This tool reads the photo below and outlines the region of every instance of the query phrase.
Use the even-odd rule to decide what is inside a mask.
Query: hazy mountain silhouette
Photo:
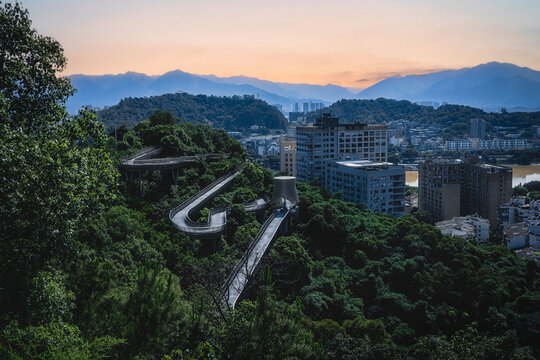
[[[296,102],[322,102],[326,105],[341,99],[375,99],[381,97],[398,100],[447,102],[453,104],[467,105],[493,111],[504,107],[510,110],[540,110],[540,72],[527,68],[505,63],[491,62],[470,68],[443,71],[422,75],[412,75],[388,78],[361,91],[357,94],[347,88],[330,84],[324,86],[318,85],[273,82],[245,76],[219,77],[212,75],[196,75],[176,70],[157,76],[149,76],[141,73],[129,72],[124,74],[99,76],[77,75],[70,76],[73,84],[79,91],[68,101],[68,110],[72,113],[84,105],[91,105],[100,107],[117,104],[122,98],[152,96],[168,93],[185,92],[193,94],[228,96],[237,95],[252,95],[272,104],[282,104],[285,108]]]
[[[90,105],[100,107],[117,104],[121,99],[128,97],[139,97],[160,95],[167,93],[186,92],[192,94],[227,96],[238,95],[252,95],[261,99],[270,104],[280,104],[286,107],[295,102],[304,102],[309,101],[329,104],[344,97],[353,98],[354,93],[343,87],[332,85],[321,86],[317,85],[278,83],[240,76],[228,78],[220,78],[212,75],[208,76],[197,75],[175,70],[159,76],[149,76],[145,74],[131,72],[115,75],[91,76],[78,74],[70,76],[73,86],[79,90],[68,102],[68,109],[71,113],[75,112],[84,105]]]
[[[309,98],[316,99],[321,99],[328,102],[333,102],[344,99],[354,98],[355,94],[361,90],[352,91],[344,87],[331,84],[324,85],[315,85],[303,83],[295,83],[274,82],[246,76],[220,77],[213,75],[204,75],[202,76],[216,82],[236,84],[248,84],[275,94],[295,99]]]
[[[362,91],[356,97],[360,99],[374,99],[382,97],[391,99],[415,101],[446,101],[452,104],[468,105],[488,110],[498,110],[502,107],[517,110],[540,110],[540,71],[507,63],[490,62],[470,68],[443,71],[422,75],[410,75],[385,79]]]

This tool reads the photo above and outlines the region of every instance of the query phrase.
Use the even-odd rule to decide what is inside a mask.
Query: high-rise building
[[[300,121],[304,118],[304,114],[301,112],[290,112],[289,115],[289,121],[291,124]]]
[[[287,175],[296,177],[296,139],[289,137],[280,137],[280,170],[286,172]]]
[[[299,104],[298,103],[294,103],[293,107],[293,111],[291,111],[296,113],[300,112],[299,108]]]
[[[325,113],[322,117],[317,119],[313,126],[296,127],[297,151],[297,176],[299,181],[309,181],[317,177],[322,185],[324,181],[324,160],[367,160],[375,162],[387,162],[387,127],[383,125],[368,125],[360,123],[339,123],[338,118],[332,118],[329,113]]]
[[[322,109],[324,107],[323,103],[311,103],[310,101],[310,110],[312,111],[316,111]]]
[[[309,112],[309,104],[308,102],[304,102],[303,105],[303,113],[305,114]]]
[[[340,191],[344,200],[356,203],[362,203],[374,211],[401,217],[405,212],[405,167],[385,162],[373,162],[365,160],[341,161],[325,160],[325,180],[324,184],[330,191],[335,192]]]
[[[470,138],[477,138],[483,140],[485,139],[486,135],[486,123],[484,119],[480,118],[474,118],[470,120]]]
[[[424,161],[419,164],[419,208],[430,212],[436,221],[446,220],[456,216],[465,216],[477,213],[481,217],[489,219],[492,226],[497,225],[497,207],[508,202],[512,194],[512,168],[483,164],[478,157],[471,156],[463,160],[436,159]]]

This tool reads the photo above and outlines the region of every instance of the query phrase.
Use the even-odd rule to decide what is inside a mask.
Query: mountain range
[[[328,105],[341,99],[369,99],[384,98],[417,102],[429,101],[472,106],[489,111],[498,111],[503,107],[510,111],[529,111],[540,110],[540,71],[507,63],[490,62],[473,67],[456,70],[447,70],[421,75],[412,75],[387,78],[365,89],[352,89],[330,84],[326,85],[298,84],[268,81],[246,76],[220,77],[213,75],[196,75],[177,70],[157,76],[150,76],[142,73],[128,72],[123,74],[94,76],[78,74],[69,76],[74,86],[78,91],[68,102],[68,112],[73,113],[85,105],[101,107],[117,104],[122,98],[154,96],[167,93],[186,92],[192,94],[215,95],[219,96],[252,95],[271,104],[281,104],[286,111],[292,103],[319,102]]]
[[[467,105],[490,111],[498,111],[503,107],[509,110],[540,110],[540,71],[507,63],[490,62],[469,68],[441,71],[423,75],[414,75],[394,77],[383,80],[360,92],[356,98],[363,99],[375,99],[380,97],[417,102],[428,101],[447,102],[451,104]]]
[[[319,85],[279,83],[241,76],[222,78],[212,75],[198,75],[176,70],[157,76],[151,76],[141,73],[131,72],[115,75],[86,75],[78,74],[69,76],[74,87],[79,90],[69,100],[67,105],[69,113],[74,113],[83,106],[90,105],[97,107],[102,107],[116,104],[122,99],[129,97],[137,97],[154,96],[169,93],[183,92],[194,94],[225,96],[242,95],[251,95],[261,99],[272,105],[277,104],[287,107],[296,102],[320,102],[326,105],[343,98],[354,98],[355,93],[346,88],[334,85],[323,86]]]

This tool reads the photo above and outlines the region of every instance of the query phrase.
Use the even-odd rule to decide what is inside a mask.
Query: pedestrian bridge
[[[177,207],[173,208],[169,213],[169,217],[173,224],[178,230],[196,238],[215,238],[220,236],[226,231],[227,215],[231,207],[221,207],[212,209],[208,215],[208,219],[206,223],[198,223],[191,218],[198,212],[216,196],[224,191],[242,171],[241,167],[237,167],[227,174],[219,178],[201,190],[196,194]],[[246,211],[256,212],[265,209],[268,205],[268,200],[262,197],[244,205]]]
[[[261,260],[273,243],[277,236],[287,232],[288,228],[288,219],[295,204],[298,200],[295,185],[295,179],[291,177],[276,177],[273,198],[274,203],[282,205],[279,209],[275,209],[270,217],[265,221],[260,230],[248,247],[242,258],[229,275],[222,289],[224,302],[229,309],[233,309]],[[206,223],[197,223],[191,218],[197,213],[216,196],[225,190],[242,171],[241,165],[213,182],[184,202],[170,211],[169,218],[176,228],[194,238],[209,239],[218,237],[225,233],[227,221],[227,214],[231,207],[219,207],[211,210]],[[244,205],[246,211],[259,211],[265,209],[270,202],[264,198],[260,198]]]
[[[273,243],[277,236],[287,232],[288,219],[294,204],[287,200],[282,208],[274,210],[272,214],[265,222],[257,235],[250,244],[239,263],[233,269],[223,287],[223,298],[228,308],[233,309],[250,279],[253,275],[261,260]]]
[[[188,156],[157,158],[164,151],[164,147],[150,147],[144,149],[139,152],[120,160],[119,166],[125,174],[127,180],[132,180],[136,172],[139,176],[139,179],[144,172],[159,170],[160,171],[171,170],[174,183],[177,185],[179,173],[179,169],[195,163],[198,161],[216,161],[227,157],[227,154],[205,154]]]

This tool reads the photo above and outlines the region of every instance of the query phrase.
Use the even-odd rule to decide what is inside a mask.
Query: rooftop
[[[345,161],[335,161],[335,163],[340,165],[345,166],[352,168],[361,169],[382,168],[387,168],[391,166],[399,166],[389,162],[374,162],[367,160],[349,160]]]
[[[421,163],[432,164],[463,164],[464,162],[460,159],[450,159],[442,158],[438,158],[436,159],[421,161]]]
[[[515,253],[518,258],[523,259],[533,260],[537,262],[538,263],[540,263],[540,256],[537,257],[532,248],[528,247],[523,249],[515,250]]]
[[[511,224],[504,226],[504,235],[507,237],[513,237],[518,236],[527,235],[528,231],[527,227],[525,223],[514,223],[516,224]]]

